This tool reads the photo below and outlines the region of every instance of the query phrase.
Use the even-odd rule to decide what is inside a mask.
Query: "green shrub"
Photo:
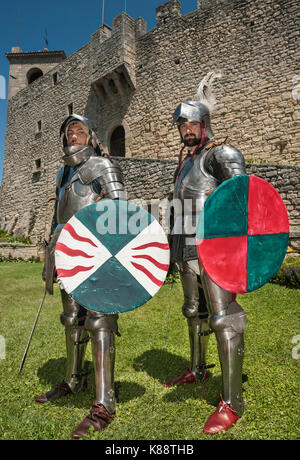
[[[4,238],[8,243],[15,243],[28,244],[32,244],[32,243],[29,237],[15,237],[11,235],[9,235],[5,230],[1,230],[0,228],[0,238]]]
[[[287,257],[278,271],[270,281],[272,283],[283,285],[287,287],[294,288],[300,288],[300,257]]]
[[[286,266],[282,266],[276,274],[270,281],[272,283],[283,285],[287,287],[298,288],[300,288],[300,265],[298,266],[292,267]]]
[[[39,263],[41,262],[40,257],[32,257],[29,259],[25,260],[19,257],[20,258],[13,258],[9,253],[9,256],[8,257],[4,257],[4,256],[0,254],[0,263],[4,263],[8,262],[15,263]]]

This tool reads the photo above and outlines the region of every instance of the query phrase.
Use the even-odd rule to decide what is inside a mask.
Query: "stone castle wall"
[[[170,195],[173,189],[173,183],[174,173],[177,166],[177,160],[161,160],[134,158],[128,159],[120,157],[116,159],[120,165],[124,176],[124,180],[127,193],[127,199],[142,203],[146,205],[150,205],[151,200],[162,200]],[[289,214],[290,224],[293,227],[300,227],[300,189],[299,184],[300,170],[300,166],[256,164],[246,164],[246,174],[258,176],[272,184],[280,194]],[[6,228],[9,232],[17,235],[16,230],[18,223],[18,219],[6,220],[1,215],[0,220],[0,228]],[[46,228],[49,228],[52,215],[53,206],[53,200],[49,205],[49,210],[47,223],[43,222]],[[20,232],[20,236],[25,233]]]
[[[158,199],[161,200],[168,196],[173,189],[173,181],[174,173],[178,161],[143,159],[131,159],[117,158],[122,169],[125,179],[125,183],[129,200],[143,200],[148,203],[152,200]],[[299,184],[300,170],[300,166],[272,165],[266,165],[246,164],[246,170],[247,174],[260,177],[273,185],[280,194],[287,209],[291,227],[300,227],[300,189]]]
[[[53,203],[47,201],[55,196],[55,175],[61,164],[61,142],[58,135],[60,126],[68,114],[70,103],[74,112],[85,115],[93,120],[96,131],[105,148],[109,150],[111,133],[120,124],[126,131],[126,158],[144,159],[147,163],[136,161],[137,165],[147,168],[154,168],[153,177],[157,174],[161,179],[155,194],[159,194],[169,180],[169,160],[175,160],[178,154],[179,144],[178,132],[172,123],[172,114],[177,104],[184,99],[193,96],[202,77],[210,70],[221,71],[223,76],[215,82],[215,91],[218,107],[213,116],[212,127],[217,139],[222,140],[229,135],[228,142],[238,147],[249,161],[254,162],[290,165],[286,169],[293,174],[282,179],[289,184],[294,180],[293,189],[284,191],[283,199],[292,198],[299,201],[299,175],[297,181],[290,166],[300,164],[300,117],[297,81],[299,74],[299,4],[297,0],[217,0],[213,2],[198,0],[198,10],[181,17],[180,1],[172,0],[157,8],[157,27],[147,32],[145,21],[141,18],[134,20],[124,12],[114,19],[112,27],[103,26],[92,35],[90,42],[9,99],[7,121],[6,149],[0,207],[0,225],[12,230],[16,234],[30,234],[35,242],[47,235]],[[132,187],[140,196],[144,182],[142,170],[129,176]],[[289,202],[290,214],[296,210],[298,215],[290,215],[297,225],[299,218],[299,207]],[[131,168],[133,163],[121,159],[124,171]],[[159,166],[145,159],[160,159]]]

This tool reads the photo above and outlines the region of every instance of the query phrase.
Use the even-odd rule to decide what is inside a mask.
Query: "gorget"
[[[64,153],[66,154],[63,158],[64,163],[69,166],[73,168],[85,162],[93,155],[95,155],[95,152],[92,146],[67,146],[69,147],[64,147]]]

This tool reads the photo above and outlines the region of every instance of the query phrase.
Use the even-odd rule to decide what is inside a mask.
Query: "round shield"
[[[166,235],[157,220],[145,210],[132,203],[125,201],[104,200],[81,209],[73,216],[64,227],[57,242],[55,256],[57,275],[60,286],[77,302],[89,310],[109,314],[116,314],[132,310],[141,306],[151,299],[164,283],[169,267],[169,247]]]
[[[197,228],[197,248],[199,259],[205,271],[214,282],[225,290],[236,293],[245,293],[258,289],[269,281],[281,266],[287,250],[289,238],[289,226],[288,215],[284,204],[279,194],[271,184],[258,177],[245,175],[232,178],[224,182],[211,193],[207,199],[200,215]]]

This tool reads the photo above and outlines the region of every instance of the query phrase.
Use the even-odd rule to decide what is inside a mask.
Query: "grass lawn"
[[[240,303],[247,313],[247,326],[245,334],[245,355],[243,373],[244,398],[247,406],[245,414],[231,430],[214,436],[204,435],[202,431],[205,421],[218,405],[221,388],[221,378],[215,337],[211,336],[208,354],[208,362],[217,364],[210,372],[211,379],[205,384],[196,383],[177,388],[167,389],[162,386],[166,380],[180,374],[189,364],[189,350],[187,324],[181,312],[182,294],[180,283],[176,283],[170,292],[170,286],[164,286],[152,300],[137,310],[120,315],[119,328],[122,336],[116,338],[117,352],[115,377],[118,402],[116,418],[103,433],[89,434],[89,440],[200,440],[205,439],[238,440],[254,439],[269,440],[300,440],[300,403],[299,399],[300,357],[300,290],[269,284],[257,291],[237,297]],[[90,345],[87,350],[87,365],[90,371],[88,388],[86,392],[60,399],[55,402],[40,406],[34,402],[34,397],[50,389],[64,378],[65,359],[64,329],[60,324],[61,303],[57,285],[54,296],[47,296],[43,307],[22,374],[18,377],[18,371],[44,288],[41,279],[42,264],[16,263],[0,263],[0,336],[5,337],[6,347],[5,359],[0,359],[0,439],[10,440],[68,440],[72,431],[89,411],[94,397],[94,384]],[[169,303],[170,299],[171,308],[168,322]],[[168,323],[168,337],[165,341]]]

